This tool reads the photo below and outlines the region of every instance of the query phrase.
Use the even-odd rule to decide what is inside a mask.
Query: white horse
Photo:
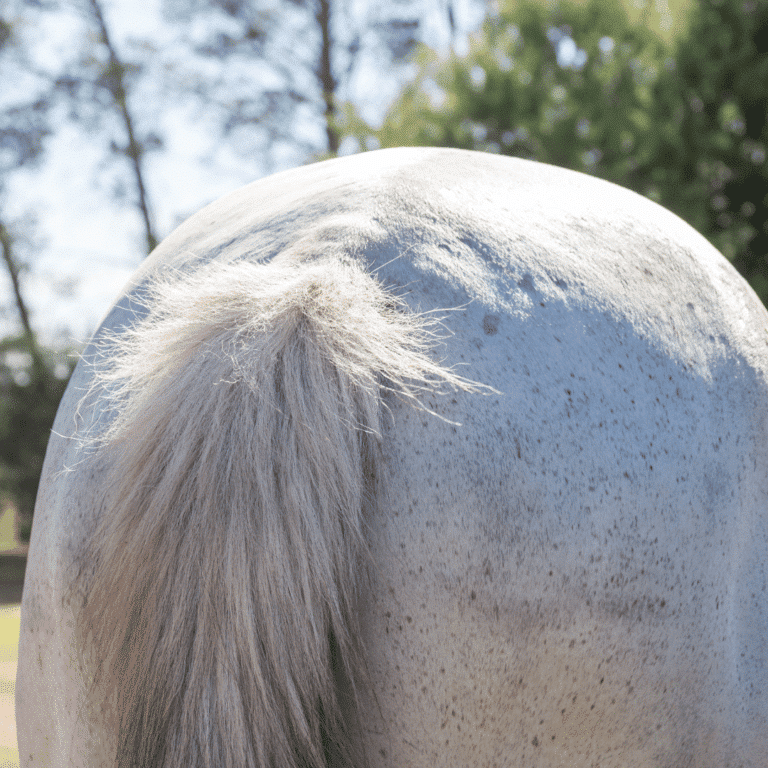
[[[105,319],[73,377],[54,426],[36,509],[24,591],[17,685],[17,725],[21,766],[177,768],[367,766],[378,768],[465,766],[765,767],[768,763],[768,315],[746,283],[699,234],[656,204],[609,183],[545,165],[464,151],[401,149],[334,160],[272,176],[211,204],[174,232],[147,260]]]

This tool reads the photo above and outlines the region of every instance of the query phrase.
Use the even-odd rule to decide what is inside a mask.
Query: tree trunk
[[[330,0],[318,0],[315,16],[321,32],[322,40],[322,46],[316,74],[320,82],[325,106],[325,118],[328,152],[333,155],[337,155],[340,144],[340,136],[336,123],[336,95],[337,83],[332,73],[331,52],[333,43],[331,35],[330,25],[331,15]]]
[[[10,233],[1,220],[0,223],[0,242],[3,258],[11,281],[18,313],[29,348],[29,352],[32,357],[33,365],[37,371],[43,371],[44,364],[31,324],[28,309],[22,295],[19,277],[19,268],[13,254],[13,239]]]
[[[138,195],[138,207],[144,223],[148,254],[154,249],[158,242],[152,223],[142,164],[142,147],[136,139],[132,117],[128,107],[124,79],[125,67],[119,58],[111,40],[100,5],[98,0],[90,0],[91,7],[99,29],[100,40],[107,48],[109,55],[109,62],[106,80],[108,88],[121,116],[126,131],[128,142],[125,152],[131,162]]]

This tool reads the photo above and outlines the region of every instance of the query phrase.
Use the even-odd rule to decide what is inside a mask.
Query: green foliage
[[[504,7],[496,18],[487,19],[480,35],[474,37],[467,57],[452,56],[443,61],[430,50],[421,49],[418,61],[419,73],[374,135],[383,146],[406,145],[429,145],[463,147],[525,157],[593,173],[612,179],[629,178],[647,159],[647,135],[651,129],[649,113],[654,87],[664,67],[666,52],[663,42],[640,24],[632,24],[619,0],[592,0],[586,3],[563,2],[553,6],[528,1]]]
[[[660,85],[654,122],[658,127],[659,142],[655,154],[663,203],[694,225],[728,257],[752,285],[764,302],[768,302],[768,67],[768,3],[737,0],[703,0],[694,5],[687,32],[677,41],[675,52],[676,71],[668,75]]]
[[[19,536],[22,541],[28,541],[36,495],[46,449],[57,408],[74,365],[70,360],[43,350],[33,350],[28,336],[9,337],[0,341],[0,495],[11,502],[17,509],[19,524]]]
[[[764,301],[768,300],[768,222],[767,107],[768,101],[768,4],[749,0],[703,0],[692,5],[689,24],[677,38],[667,44],[640,21],[632,21],[619,0],[543,3],[524,0],[506,3],[472,40],[468,55],[443,57],[423,47],[416,58],[417,76],[390,111],[380,129],[372,130],[348,108],[343,126],[363,147],[415,145],[450,146],[520,156],[587,172],[627,186],[669,207],[702,232],[742,271]]]

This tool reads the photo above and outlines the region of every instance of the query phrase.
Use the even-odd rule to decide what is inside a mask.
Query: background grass
[[[20,623],[20,605],[8,605],[0,607],[0,768],[19,768],[19,759],[16,741],[16,728],[14,708],[15,683]]]
[[[0,768],[19,768],[19,758],[16,740],[16,729],[14,705],[16,672],[20,626],[20,604],[0,605]],[[0,518],[0,552],[15,548],[17,544],[15,537],[15,516],[13,508],[6,506]],[[14,557],[0,566],[0,581],[17,581],[23,577],[24,564],[23,559]]]
[[[15,516],[13,507],[5,505],[4,510],[0,516],[0,552],[6,550],[16,547],[15,532]]]

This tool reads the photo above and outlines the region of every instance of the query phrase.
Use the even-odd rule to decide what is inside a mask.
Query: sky
[[[144,235],[139,217],[131,204],[115,205],[110,189],[122,179],[131,180],[114,161],[106,162],[103,143],[62,119],[55,134],[48,140],[43,162],[35,169],[18,173],[8,181],[4,212],[8,219],[35,219],[33,247],[19,250],[30,266],[23,278],[23,292],[31,308],[33,326],[45,343],[57,347],[84,344],[141,261]],[[164,236],[202,206],[228,192],[267,174],[303,163],[308,158],[286,148],[268,167],[256,153],[249,159],[216,142],[214,130],[189,109],[176,105],[159,116],[166,142],[164,151],[148,155],[146,172],[159,235]],[[128,38],[152,38],[161,59],[173,42],[171,33],[162,23],[158,0],[102,0],[118,51]],[[36,14],[22,29],[32,47],[37,66],[54,69],[62,58],[73,56],[73,41],[83,41],[83,19],[72,10],[54,15]],[[378,99],[368,99],[366,117],[382,117],[387,106],[397,95],[399,82],[391,77],[383,82],[381,72],[373,65],[361,73],[355,85],[361,93],[377,94]],[[447,48],[448,36],[444,0],[425,0],[425,38],[433,48]],[[457,26],[464,32],[454,45],[459,51],[467,46],[467,32],[477,29],[482,19],[469,0],[455,3]],[[8,277],[3,272],[0,282],[7,310],[0,323],[3,336],[18,328]],[[0,86],[0,103],[13,96],[7,82]],[[320,129],[317,125],[306,125],[308,136]]]

